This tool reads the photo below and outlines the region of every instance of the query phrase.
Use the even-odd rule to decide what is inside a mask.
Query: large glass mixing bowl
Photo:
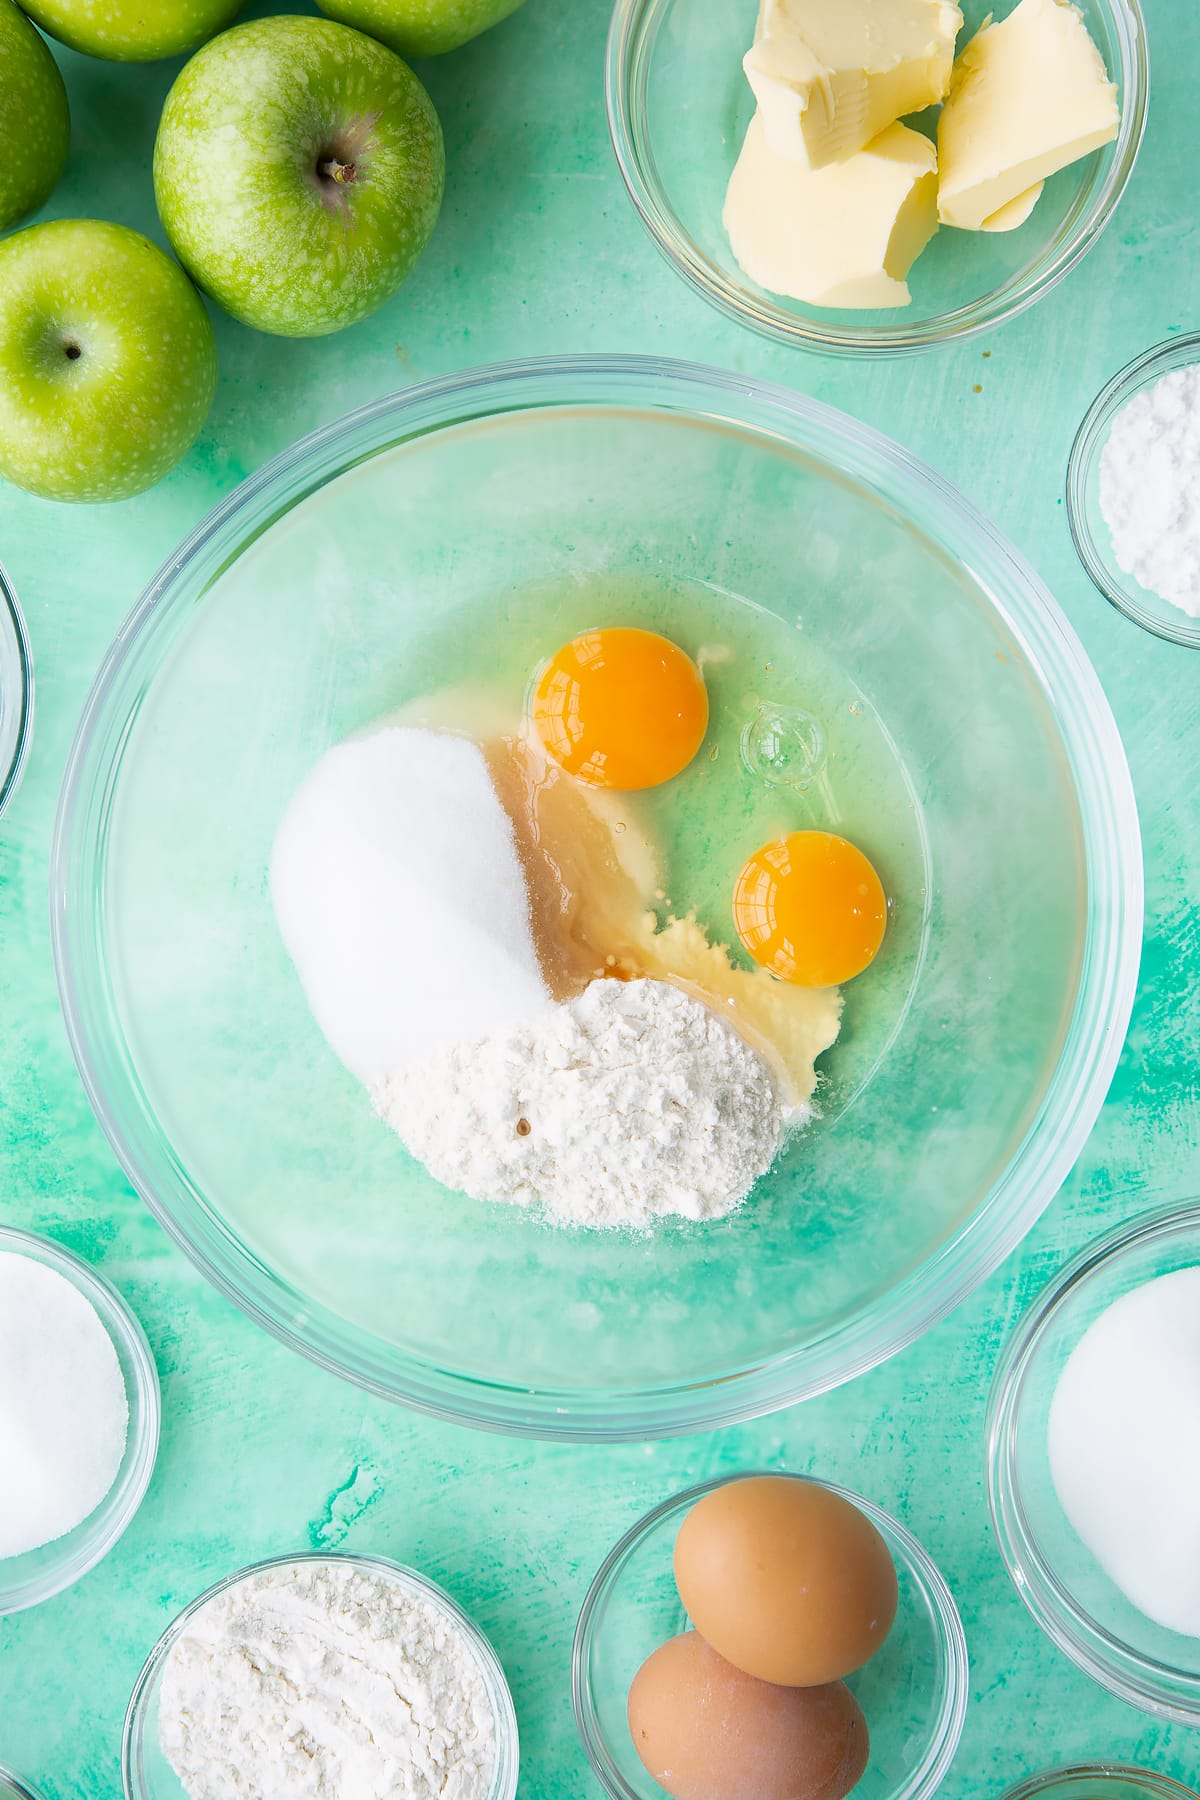
[[[321,1363],[380,1393],[468,1423],[577,1440],[670,1435],[755,1415],[843,1382],[909,1343],[962,1299],[1020,1240],[1059,1186],[1097,1116],[1128,1022],[1141,936],[1141,861],[1131,782],[1109,708],[1079,644],[1035,574],[954,490],[873,431],[791,392],[698,368],[641,359],[570,358],[455,375],[372,405],[308,439],[234,492],[170,561],[119,634],[86,707],[66,774],[54,854],[54,950],[69,1032],[91,1100],[125,1170],[167,1229],[216,1283],[262,1324]],[[554,1229],[529,1212],[474,1203],[441,1189],[408,1156],[322,1041],[275,929],[265,875],[274,831],[294,787],[325,748],[454,674],[483,606],[503,625],[533,591],[544,594],[546,641],[580,626],[576,596],[608,578],[674,584],[776,630],[854,685],[850,711],[873,726],[877,760],[845,789],[844,826],[915,857],[881,964],[851,990],[842,1040],[824,1060],[823,1119],[800,1137],[742,1210],[716,1225],[665,1224],[645,1237]]]

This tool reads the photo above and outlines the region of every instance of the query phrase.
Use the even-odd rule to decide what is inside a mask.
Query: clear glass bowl
[[[990,1504],[1000,1551],[1021,1599],[1056,1646],[1109,1692],[1146,1711],[1191,1726],[1200,1725],[1200,1640],[1183,1637],[1151,1622],[1125,1598],[1079,1538],[1059,1503],[1051,1472],[1047,1436],[1049,1410],[1062,1369],[1086,1330],[1119,1297],[1164,1274],[1200,1263],[1200,1204],[1154,1212],[1101,1238],[1065,1266],[1021,1321],[997,1371],[990,1401],[988,1426]]]
[[[119,1360],[129,1406],[128,1436],[124,1456],[114,1484],[105,1499],[77,1528],[53,1542],[20,1556],[0,1559],[0,1617],[40,1604],[77,1582],[111,1550],[131,1522],[147,1490],[158,1452],[161,1406],[157,1370],[142,1328],[118,1293],[87,1264],[51,1240],[13,1228],[0,1226],[0,1252],[28,1256],[66,1278],[92,1305],[112,1341]]]
[[[753,37],[758,0],[616,0],[609,40],[606,80],[610,130],[621,173],[638,212],[667,261],[703,296],[733,318],[775,340],[828,353],[891,354],[917,351],[973,336],[1024,310],[1050,291],[1088,251],[1107,225],[1132,173],[1145,129],[1150,81],[1146,32],[1138,0],[1077,0],[1122,97],[1122,124],[1115,142],[1051,179],[1029,223],[1011,234],[940,231],[912,270],[910,307],[881,313],[818,309],[768,293],[746,278],[734,260],[721,222],[725,190],[755,105],[741,65]],[[962,0],[966,35],[978,29],[994,8],[991,0]]]
[[[1070,1766],[1044,1772],[1022,1781],[1004,1796],[1002,1800],[1199,1800],[1195,1793],[1172,1779],[1122,1764],[1104,1763]]]
[[[132,1181],[176,1240],[248,1314],[321,1363],[383,1394],[467,1423],[562,1439],[659,1437],[746,1418],[836,1385],[903,1347],[960,1301],[1019,1241],[1059,1186],[1094,1122],[1120,1049],[1134,993],[1143,907],[1139,837],[1129,774],[1108,704],[1075,636],[1032,570],[951,487],[873,431],[792,392],[698,368],[643,359],[568,358],[457,375],[380,402],[311,437],[242,486],[171,559],[117,639],[89,699],[65,777],[54,851],[53,933],[60,990],[76,1058],[98,1117]],[[856,785],[853,819],[913,861],[883,958],[853,989],[842,1039],[823,1060],[822,1120],[799,1138],[741,1211],[709,1228],[674,1221],[646,1237],[555,1230],[524,1209],[476,1204],[440,1188],[405,1152],[322,1040],[279,939],[265,885],[270,846],[287,799],[325,748],[458,674],[481,606],[494,607],[507,639],[536,595],[538,642],[564,641],[595,622],[595,582],[609,577],[674,588],[795,639],[845,674],[857,696],[829,727],[869,731],[878,756]],[[1020,831],[1000,829],[990,800],[998,782],[1020,802]],[[690,839],[702,847],[713,825],[699,812]]]
[[[0,565],[0,816],[4,813],[15,793],[22,776],[32,737],[34,687],[32,662],[24,623],[14,590],[4,569]]]
[[[928,1555],[906,1529],[876,1505],[830,1483],[820,1483],[857,1505],[884,1536],[897,1568],[900,1598],[895,1626],[879,1653],[848,1681],[866,1716],[871,1740],[870,1761],[853,1800],[924,1800],[938,1789],[953,1761],[963,1729],[968,1699],[968,1659],[965,1635],[950,1590]],[[584,1602],[574,1640],[573,1698],[578,1729],[594,1772],[611,1800],[662,1800],[662,1791],[640,1763],[629,1734],[626,1705],[630,1684],[642,1662],[659,1646],[689,1625],[672,1576],[674,1542],[685,1515],[702,1496],[740,1476],[729,1476],[694,1487],[653,1510],[618,1543],[599,1571]]]
[[[1172,371],[1200,362],[1200,333],[1176,337],[1144,353],[1111,379],[1088,409],[1073,445],[1068,464],[1066,495],[1068,520],[1075,546],[1086,572],[1103,596],[1130,620],[1158,637],[1186,647],[1200,648],[1200,618],[1192,619],[1182,609],[1145,588],[1119,567],[1100,504],[1099,483],[1101,460],[1116,416],[1139,393]]]
[[[171,1651],[196,1614],[213,1599],[243,1580],[270,1568],[305,1563],[345,1562],[372,1575],[392,1580],[405,1596],[426,1602],[463,1633],[471,1647],[492,1708],[496,1737],[496,1772],[486,1800],[515,1800],[519,1765],[518,1726],[509,1686],[496,1653],[477,1625],[443,1589],[423,1575],[390,1559],[329,1553],[274,1557],[243,1569],[210,1587],[176,1617],[159,1639],[137,1679],[127,1710],[123,1731],[122,1768],[125,1800],[187,1800],[187,1792],[159,1745],[159,1709],[163,1672]]]
[[[0,1800],[41,1800],[41,1796],[27,1784],[17,1778],[10,1770],[0,1767]]]

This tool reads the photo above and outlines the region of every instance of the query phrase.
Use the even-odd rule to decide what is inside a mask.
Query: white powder
[[[291,801],[278,830],[270,864],[271,895],[282,939],[297,968],[314,1018],[340,1059],[366,1084],[439,1044],[483,1036],[548,1004],[531,932],[528,895],[510,821],[497,797],[481,750],[467,740],[420,729],[390,728],[334,747],[316,764]]]
[[[577,1225],[645,1228],[657,1217],[673,1214],[700,1221],[731,1212],[773,1162],[791,1117],[766,1063],[731,1027],[693,996],[662,982],[600,980],[573,1001],[545,1011],[507,1032],[454,1046],[398,1070],[373,1089],[376,1108],[438,1180],[477,1199],[530,1205],[541,1202],[555,1221]]]
[[[1193,617],[1200,617],[1200,363],[1175,370],[1138,394],[1117,414],[1101,458],[1099,484],[1100,503],[1120,568],[1149,590]]]
[[[1067,1518],[1115,1584],[1144,1615],[1166,1628],[1200,1639],[1200,1318],[1200,1268],[1186,1268],[1151,1281],[1120,1298],[1091,1325],[1069,1358],[1055,1392],[1049,1416],[1049,1454],[1054,1483]]]
[[[460,1800],[487,1800],[496,1760],[495,1721],[474,1649],[458,1624],[387,1576],[335,1559],[276,1565],[235,1584],[200,1609],[174,1647],[164,1668],[159,1711],[161,1747],[192,1800]]]
[[[12,1558],[56,1540],[80,1525],[107,1496],[120,1470],[128,1435],[128,1401],[117,1352],[94,1307],[63,1275],[26,1255],[0,1253],[0,1558]]]

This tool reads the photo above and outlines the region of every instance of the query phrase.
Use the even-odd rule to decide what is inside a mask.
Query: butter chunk
[[[964,229],[982,229],[1037,184],[1115,138],[1121,121],[1118,95],[1078,8],[1066,0],[1022,0],[1003,21],[986,25],[965,48],[956,65],[939,126],[939,210],[941,222]]]
[[[1025,223],[1032,214],[1044,190],[1045,182],[1041,181],[1031,188],[988,217],[981,226],[982,231],[994,233],[1003,233],[1015,230]]]
[[[841,162],[814,171],[776,153],[768,143],[760,113],[754,116],[727,191],[723,220],[736,259],[743,271],[763,288],[819,307],[887,309],[909,304],[908,271],[937,228],[936,148],[928,138],[900,124],[892,125],[866,149]]]
[[[755,96],[770,149],[815,169],[846,158],[860,150],[900,118],[941,101],[947,92],[962,14],[954,0],[761,0],[756,40],[742,63]]]

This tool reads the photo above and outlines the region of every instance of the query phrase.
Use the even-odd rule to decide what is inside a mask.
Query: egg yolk
[[[645,629],[621,627],[588,631],[554,653],[538,678],[531,705],[532,722],[548,753],[564,770],[591,786],[627,791],[651,788],[679,774],[694,759],[707,731],[709,711],[704,679],[694,661],[670,640]]]
[[[821,831],[797,832],[763,846],[747,862],[737,880],[733,902],[735,927],[745,948],[757,963],[785,981],[804,987],[835,986],[861,973],[874,959],[884,938],[887,908],[883,887],[872,865],[858,848],[839,836]]]

